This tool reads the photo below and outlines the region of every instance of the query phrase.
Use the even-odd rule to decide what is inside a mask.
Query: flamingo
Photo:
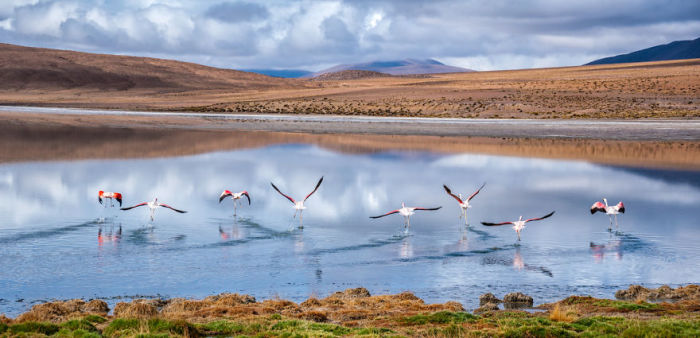
[[[323,176],[322,176],[315,187],[312,192],[310,192],[302,201],[297,201],[291,197],[283,193],[271,182],[272,187],[280,194],[286,198],[294,204],[295,212],[294,217],[296,217],[298,211],[300,218],[300,223],[299,228],[301,229],[303,228],[302,213],[305,208],[304,203],[311,195],[315,193],[321,184],[323,180]]]
[[[442,185],[447,193],[458,201],[461,211],[460,218],[464,217],[465,221],[465,225],[469,226],[468,225],[467,216],[467,209],[472,207],[469,202],[476,196],[485,185],[484,182],[480,188],[464,200],[461,194],[455,195],[446,185]]]
[[[163,207],[168,208],[179,213],[186,213],[186,211],[180,210],[166,204],[160,203],[157,198],[154,198],[154,200],[149,202],[144,202],[128,207],[119,209],[124,211],[128,210],[145,205],[146,207],[147,205],[150,210],[150,215],[151,221],[154,221],[154,213],[156,208],[159,207]]]
[[[247,191],[243,191],[236,193],[232,193],[232,192],[228,190],[224,190],[220,196],[219,199],[219,203],[220,203],[228,196],[230,196],[233,201],[234,207],[234,216],[236,215],[237,209],[237,205],[240,199],[244,196],[246,197],[249,203],[249,205],[251,204],[251,200],[249,195]]]
[[[590,210],[591,214],[599,211],[604,212],[609,216],[610,220],[610,225],[609,230],[613,229],[612,228],[613,222],[613,214],[615,219],[615,226],[618,227],[617,216],[620,213],[625,213],[625,206],[621,200],[617,205],[613,206],[609,206],[606,198],[603,198],[604,204],[600,202],[596,202],[592,205]]]
[[[106,207],[106,204],[103,203],[103,199],[109,199],[112,207],[114,206],[113,201],[115,199],[118,201],[120,208],[122,204],[122,193],[112,192],[99,191],[98,194],[98,202]]]
[[[521,241],[520,234],[521,230],[525,228],[525,223],[532,221],[538,221],[549,217],[553,215],[554,211],[542,217],[523,220],[523,216],[520,216],[518,221],[514,221],[497,223],[485,222],[480,222],[486,226],[497,226],[509,224],[513,224],[513,229],[517,232],[518,241]]]
[[[412,207],[406,207],[403,201],[400,208],[378,216],[370,216],[370,218],[376,219],[393,214],[398,213],[404,217],[404,226],[406,233],[410,227],[410,216],[414,214],[416,210],[420,210],[433,211],[441,209],[441,206],[436,207],[432,208]]]

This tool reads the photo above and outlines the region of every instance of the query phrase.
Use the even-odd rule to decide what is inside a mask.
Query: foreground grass
[[[0,315],[0,337],[219,337],[334,337],[338,336],[395,337],[653,337],[675,337],[700,336],[700,291],[700,287],[671,289],[689,296],[672,303],[649,303],[637,296],[635,301],[600,299],[587,296],[572,296],[557,302],[539,306],[537,312],[510,310],[487,311],[477,315],[466,312],[460,303],[427,304],[410,292],[388,295],[371,296],[365,288],[356,288],[334,293],[323,299],[310,298],[299,304],[281,299],[258,301],[248,295],[226,294],[211,296],[201,300],[173,299],[165,301],[134,300],[129,303],[118,303],[109,317],[106,303],[94,300],[87,303],[81,300],[58,301],[35,305],[31,310],[12,320]]]
[[[591,316],[568,322],[550,320],[546,313],[532,314],[520,311],[500,311],[478,316],[463,312],[440,312],[410,316],[387,321],[378,320],[366,326],[354,327],[286,318],[279,316],[260,316],[243,321],[222,319],[205,323],[190,323],[182,320],[117,318],[111,320],[90,318],[74,319],[59,324],[31,322],[12,324],[0,324],[0,337],[36,337],[45,336],[68,337],[169,337],[228,336],[293,337],[374,336],[390,337],[395,336],[465,337],[480,336],[524,337],[546,337],[557,336],[584,337],[615,336],[638,337],[650,336],[677,337],[700,336],[700,317],[688,318],[674,318],[662,317],[644,320],[627,318],[622,316]],[[383,324],[378,327],[371,324]]]

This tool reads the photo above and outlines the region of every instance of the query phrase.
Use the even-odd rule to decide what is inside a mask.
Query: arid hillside
[[[5,44],[0,44],[0,91],[20,91],[40,90],[44,91],[79,90],[87,91],[96,89],[118,91],[148,90],[156,92],[162,92],[207,89],[217,89],[235,91],[295,87],[300,87],[302,82],[291,80],[277,79],[258,74],[210,67],[189,63],[151,58],[84,53],[60,50],[27,47]]]
[[[401,116],[485,118],[700,118],[700,59],[639,63],[505,71],[435,74],[425,77],[370,77],[309,80],[273,78],[251,73],[219,69],[181,62],[137,57],[102,55],[0,45],[0,104],[129,109],[171,111],[176,110],[220,112]]]

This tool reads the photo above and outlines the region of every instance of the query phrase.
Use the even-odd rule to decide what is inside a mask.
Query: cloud
[[[255,3],[239,2],[224,2],[211,7],[205,12],[205,16],[224,22],[241,22],[265,19],[269,16],[269,12],[266,7]]]
[[[95,52],[138,55],[169,58],[231,68],[304,68],[316,70],[332,64],[408,58],[434,58],[461,66],[481,70],[579,65],[599,57],[620,54],[672,41],[697,38],[700,30],[700,1],[652,1],[624,0],[612,2],[600,0],[574,1],[535,0],[519,2],[501,0],[445,1],[409,0],[348,1],[342,0],[316,1],[303,0],[254,2],[235,1],[151,0],[96,1],[81,0],[13,0],[0,3],[0,41],[17,44]]]

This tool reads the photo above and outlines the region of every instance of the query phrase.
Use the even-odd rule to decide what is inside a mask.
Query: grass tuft
[[[553,321],[564,322],[573,322],[576,318],[575,316],[561,307],[559,303],[557,303],[553,309],[551,311],[549,315],[549,319]]]
[[[28,333],[38,333],[46,335],[51,335],[59,331],[59,326],[55,324],[50,323],[38,322],[23,322],[25,323],[14,324],[8,327],[11,334]]]

